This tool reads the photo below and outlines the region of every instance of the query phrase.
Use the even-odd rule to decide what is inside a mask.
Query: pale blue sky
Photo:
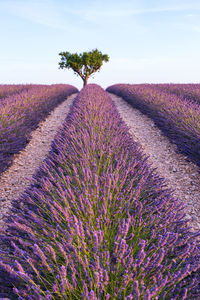
[[[0,83],[42,83],[46,84],[57,83],[69,83],[81,88],[83,81],[70,70],[65,70],[58,69],[58,63],[60,59],[58,53],[62,51],[79,52],[87,51],[96,48],[110,56],[110,61],[102,66],[101,72],[94,75],[89,81],[91,83],[95,82],[105,88],[113,83],[121,83],[200,82],[200,0],[194,0],[110,0],[83,0],[0,0],[0,34],[1,38],[0,55]]]

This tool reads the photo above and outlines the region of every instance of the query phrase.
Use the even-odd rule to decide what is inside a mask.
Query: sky
[[[200,0],[194,0],[89,0],[0,0],[0,34],[1,38],[0,51],[0,84],[13,84],[22,83],[45,84],[64,83],[71,84],[81,89],[83,83],[81,78],[74,75],[73,70],[60,70],[58,64],[60,60],[59,52],[82,53],[96,48],[104,54],[108,54],[110,58],[109,63],[104,63],[100,71],[89,79],[89,83],[95,83],[100,85],[104,88],[116,83],[200,83]]]

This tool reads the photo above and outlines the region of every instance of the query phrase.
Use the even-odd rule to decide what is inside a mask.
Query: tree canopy
[[[92,74],[98,71],[100,71],[100,69],[103,64],[103,62],[108,62],[110,57],[106,54],[102,54],[98,49],[95,49],[88,52],[84,52],[79,54],[75,53],[65,52],[60,52],[59,55],[61,56],[61,60],[59,63],[59,68],[64,69],[72,69],[76,75],[81,77],[83,81],[83,86],[87,85],[88,79]]]

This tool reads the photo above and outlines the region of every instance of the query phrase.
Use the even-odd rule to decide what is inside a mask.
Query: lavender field
[[[24,90],[27,90],[33,86],[34,85],[29,84],[25,85],[21,84],[17,85],[9,85],[3,84],[5,85],[0,85],[0,98],[1,100],[7,97],[8,96],[18,93],[19,93]]]
[[[158,84],[154,86],[156,86],[160,89],[168,92],[185,98],[188,100],[194,101],[195,102],[200,103],[200,84]]]
[[[140,110],[154,120],[155,123],[172,142],[176,144],[181,153],[185,154],[187,156],[200,167],[200,104],[199,100],[200,85],[179,85],[171,84],[165,85],[143,84],[139,85],[123,84],[117,84],[107,88],[107,91],[123,97],[126,101],[134,107]],[[195,97],[196,101],[193,101]]]
[[[13,201],[12,209],[6,220],[8,228],[0,236],[6,248],[1,250],[0,271],[0,283],[2,296],[12,299],[127,299],[145,300],[164,299],[198,299],[200,292],[200,246],[196,238],[197,234],[192,233],[184,217],[184,204],[179,200],[174,198],[172,192],[166,188],[164,182],[150,166],[147,158],[129,134],[127,125],[123,122],[108,93],[96,84],[89,84],[80,91],[73,104],[69,114],[53,142],[48,156],[36,173],[32,184],[19,199]],[[177,143],[182,151],[200,165],[200,111],[199,104],[184,97],[152,85],[128,85],[120,84],[109,87],[107,91],[120,95],[127,101],[152,117],[173,142]],[[32,87],[27,91],[20,92],[14,101],[14,94],[8,98],[3,117],[9,115],[8,120],[2,117],[0,133],[3,134],[3,147],[13,145],[13,151],[19,151],[18,144],[23,145],[27,134],[55,104],[55,100],[59,102],[69,94],[77,92],[73,86],[53,86],[49,87]],[[23,137],[16,135],[22,127]],[[33,120],[28,119],[33,115]]]
[[[48,114],[51,111],[68,96],[78,91],[76,88],[70,85],[64,85],[59,85],[10,85],[4,85],[0,86],[0,94],[6,96],[5,98],[1,99],[0,104],[0,173],[6,170],[12,163],[14,154],[22,150],[30,139],[31,132],[37,127],[38,123],[44,119]]]

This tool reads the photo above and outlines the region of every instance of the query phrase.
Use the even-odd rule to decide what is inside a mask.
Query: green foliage
[[[110,57],[106,54],[102,54],[98,49],[94,49],[94,50],[87,52],[79,53],[81,54],[66,52],[60,52],[59,55],[61,56],[61,60],[59,63],[59,68],[64,69],[72,69],[76,75],[81,77],[83,81],[85,86],[87,83],[88,78],[94,73],[98,71],[100,71],[100,69],[103,64],[103,62],[108,62]]]

